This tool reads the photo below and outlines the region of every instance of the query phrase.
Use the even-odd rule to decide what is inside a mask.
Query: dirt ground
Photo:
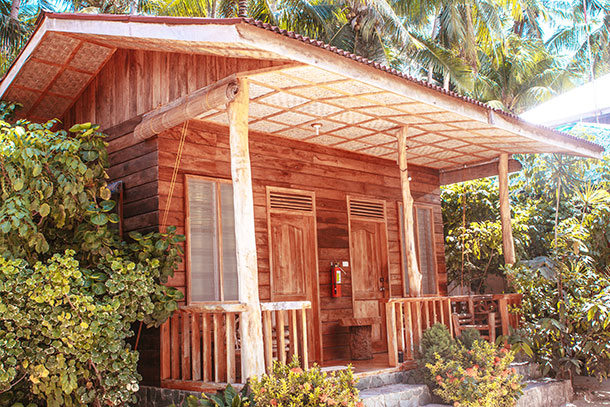
[[[570,404],[566,405],[566,407],[603,407],[610,406],[610,379],[603,380],[601,383],[597,379],[588,377],[575,377],[574,382],[575,400]]]

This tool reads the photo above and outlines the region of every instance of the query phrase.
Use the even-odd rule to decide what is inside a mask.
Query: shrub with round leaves
[[[21,121],[14,125],[0,120],[0,281],[0,405],[86,406],[119,406],[132,400],[140,378],[136,370],[139,355],[126,341],[134,334],[130,326],[139,320],[149,326],[158,326],[175,310],[182,295],[178,290],[162,285],[173,273],[182,253],[179,243],[184,239],[171,228],[165,233],[131,234],[129,242],[121,240],[111,225],[118,221],[106,182],[107,152],[103,136],[89,123],[72,127],[69,132],[52,130],[56,122],[40,124]]]
[[[428,363],[426,366],[430,373],[435,379],[437,386],[433,391],[446,402],[458,407],[512,407],[523,393],[522,377],[516,373],[514,368],[509,367],[514,358],[514,353],[503,348],[499,350],[495,345],[483,340],[477,340],[472,343],[472,348],[468,349],[461,344],[459,353],[448,359],[436,354],[436,363]]]
[[[313,407],[329,407],[333,406],[362,407],[363,403],[360,399],[351,367],[347,369],[329,373],[322,372],[318,365],[306,370],[301,369],[298,359],[295,355],[291,363],[285,364],[275,360],[271,373],[252,378],[251,382],[252,398],[256,406],[290,407],[294,406]]]

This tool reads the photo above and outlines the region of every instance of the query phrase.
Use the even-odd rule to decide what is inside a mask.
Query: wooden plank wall
[[[130,120],[186,94],[232,74],[282,64],[276,62],[163,52],[119,49],[83,92],[63,118],[64,126],[68,128],[75,123],[90,122],[100,124],[102,130],[115,129]],[[109,181],[123,180],[125,184],[124,195],[124,232],[137,231],[146,232],[158,229],[160,223],[159,198],[158,143],[156,138],[110,154]],[[143,384],[158,385],[160,381],[159,370],[159,329],[146,329],[142,332],[138,349],[144,362],[139,364],[139,369],[144,379]],[[170,284],[184,287],[184,262]],[[110,151],[114,141],[110,142]]]
[[[259,69],[282,64],[281,62],[262,61],[253,59],[223,58],[212,56],[150,51],[119,49],[85,90],[68,112],[63,122],[70,123],[91,122],[100,124],[105,130],[134,117],[139,116],[195,90],[235,73]]]
[[[251,132],[250,143],[254,196],[260,297],[262,301],[270,300],[270,278],[266,204],[266,185],[316,191],[321,317],[325,360],[348,358],[348,328],[338,327],[338,319],[352,316],[350,269],[343,285],[343,298],[330,298],[330,262],[349,260],[349,243],[346,198],[347,194],[386,200],[388,205],[388,231],[391,283],[391,295],[402,296],[402,274],[401,270],[397,204],[401,198],[399,172],[396,164],[390,161],[283,138]],[[184,173],[230,179],[230,153],[228,141],[228,130],[211,123],[190,121],[186,140],[167,224],[176,225],[180,232],[184,232]],[[420,167],[411,167],[412,191],[415,201],[432,205],[434,210],[439,280],[442,292],[446,292],[446,276],[444,264],[443,232],[437,171]],[[180,126],[159,135],[159,187],[161,212],[165,208],[181,130]],[[170,284],[185,290],[185,272],[182,267]]]

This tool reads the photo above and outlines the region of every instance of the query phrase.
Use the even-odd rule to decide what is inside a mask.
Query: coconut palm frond
[[[422,66],[431,67],[436,72],[440,72],[451,75],[451,80],[461,91],[471,91],[473,87],[473,75],[468,63],[455,55],[450,51],[439,46],[434,42],[421,38],[417,39],[424,45],[424,48],[417,51],[413,56]]]

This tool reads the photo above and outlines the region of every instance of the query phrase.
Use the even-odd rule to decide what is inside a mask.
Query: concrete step
[[[427,385],[413,385],[400,383],[362,390],[360,394],[365,407],[416,407],[430,403],[430,394]]]

